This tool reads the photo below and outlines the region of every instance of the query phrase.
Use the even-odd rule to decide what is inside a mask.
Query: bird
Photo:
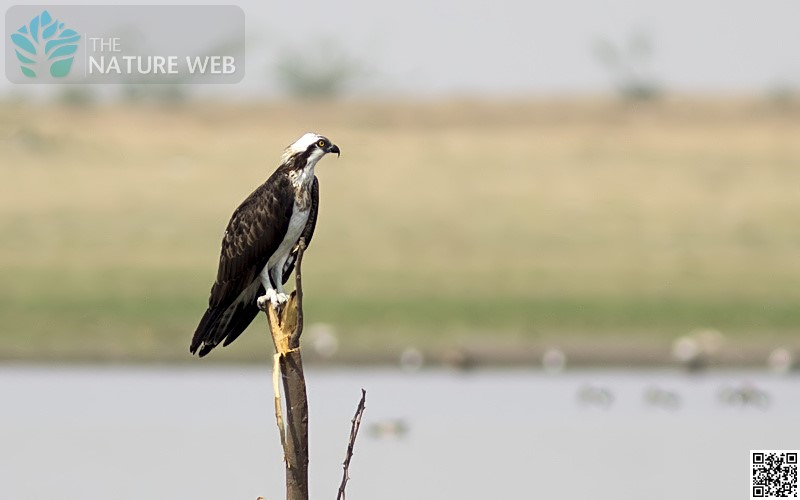
[[[317,222],[319,198],[319,183],[314,171],[317,164],[326,154],[333,153],[340,155],[340,148],[324,136],[309,131],[285,149],[279,165],[272,175],[243,201],[233,213],[223,236],[217,274],[211,289],[208,306],[197,327],[190,345],[190,353],[203,357],[220,344],[227,346],[243,332],[260,311],[271,305],[276,308],[287,301],[288,297],[283,288],[295,266],[301,237],[306,245],[310,243]]]

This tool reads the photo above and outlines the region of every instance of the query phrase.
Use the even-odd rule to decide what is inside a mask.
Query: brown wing
[[[223,237],[217,277],[211,289],[208,308],[198,326],[191,343],[190,352],[194,353],[199,349],[202,357],[222,341],[229,343],[245,329],[257,313],[255,298],[260,289],[256,279],[272,254],[277,250],[287,230],[294,203],[294,189],[285,173],[277,172],[258,188],[234,211]]]

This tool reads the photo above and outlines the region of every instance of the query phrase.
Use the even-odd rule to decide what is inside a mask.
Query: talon
[[[287,302],[289,297],[286,293],[278,293],[277,292],[276,297],[277,304],[282,304]]]
[[[265,295],[261,296],[257,298],[257,305],[262,311],[266,311],[267,303],[272,303],[273,308],[277,308],[280,301],[279,295],[286,295],[284,294],[279,294],[273,289],[271,288],[266,291]]]

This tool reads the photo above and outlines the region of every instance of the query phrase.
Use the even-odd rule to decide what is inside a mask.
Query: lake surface
[[[310,404],[311,492],[313,498],[335,498],[352,416],[363,386],[367,391],[367,407],[351,468],[348,499],[557,499],[748,499],[749,449],[800,449],[800,377],[751,372],[726,372],[694,375],[665,371],[590,371],[551,375],[531,371],[417,372],[354,370],[310,370],[307,374]],[[262,495],[269,500],[284,498],[282,455],[272,407],[271,374],[267,368],[51,367],[0,366],[0,499],[249,499]],[[735,398],[743,386],[762,396],[744,405]],[[397,426],[406,433],[380,432]]]

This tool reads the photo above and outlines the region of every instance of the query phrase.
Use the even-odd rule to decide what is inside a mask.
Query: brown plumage
[[[338,148],[323,137],[313,134],[307,134],[287,149],[283,162],[269,178],[243,201],[233,214],[227,226],[223,239],[217,275],[210,294],[208,307],[195,332],[190,347],[190,352],[204,356],[219,344],[228,345],[244,331],[258,313],[257,299],[266,293],[265,285],[280,291],[292,272],[297,254],[296,244],[301,236],[309,245],[317,222],[319,195],[318,179],[313,174],[314,165],[327,152],[339,152]],[[308,214],[301,232],[294,231],[289,227],[294,217],[300,223]],[[261,274],[272,257],[277,263],[265,275]],[[291,150],[304,142],[314,141],[301,151]],[[277,255],[282,247],[288,254]],[[280,276],[281,283],[275,283],[276,276]],[[280,264],[281,270],[273,269]]]

